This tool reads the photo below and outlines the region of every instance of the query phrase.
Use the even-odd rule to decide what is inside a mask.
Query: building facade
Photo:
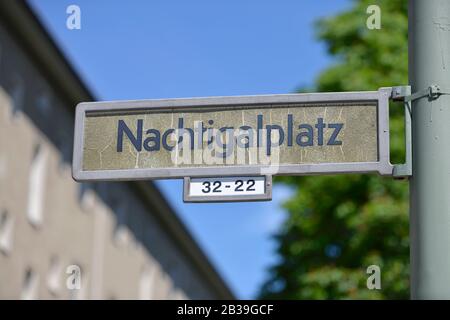
[[[231,292],[155,186],[150,182],[111,182],[84,184],[74,182],[71,176],[71,164],[75,105],[82,101],[93,101],[93,97],[70,66],[25,2],[19,1],[0,1],[0,299],[219,299],[234,298]]]

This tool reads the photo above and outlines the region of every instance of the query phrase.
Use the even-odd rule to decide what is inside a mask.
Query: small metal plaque
[[[244,176],[238,177],[217,177],[195,178],[190,178],[188,177],[184,179],[184,194],[183,198],[184,202],[206,202],[249,201],[269,201],[272,197],[272,176],[256,176],[252,177]]]

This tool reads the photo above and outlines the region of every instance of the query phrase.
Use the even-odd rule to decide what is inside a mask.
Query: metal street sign
[[[377,91],[361,92],[325,93],[179,99],[82,103],[77,106],[76,115],[73,169],[73,177],[77,180],[124,180],[230,176],[293,175],[335,173],[374,172],[384,175],[391,175],[393,167],[389,161],[389,132],[388,103],[392,88],[384,88]]]

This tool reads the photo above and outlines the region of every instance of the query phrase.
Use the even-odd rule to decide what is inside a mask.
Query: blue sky
[[[313,24],[318,18],[332,15],[348,7],[351,0],[286,0],[282,1],[246,0],[211,1],[153,0],[116,1],[98,0],[30,0],[31,5],[87,85],[99,100],[114,100],[262,94],[290,93],[300,86],[311,85],[319,72],[332,63],[323,44],[314,38]],[[286,216],[280,205],[293,192],[283,185],[274,187],[273,202],[213,204],[183,204],[182,199],[182,181],[158,181],[159,186],[215,266],[239,298],[254,298],[267,275],[267,268],[277,261],[276,244],[272,238]],[[73,3],[81,8],[81,30],[66,29],[66,8]]]

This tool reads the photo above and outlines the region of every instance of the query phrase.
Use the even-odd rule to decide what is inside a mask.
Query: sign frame
[[[164,110],[188,108],[209,108],[242,105],[249,107],[269,108],[276,104],[280,105],[302,103],[343,103],[345,108],[345,103],[370,102],[377,101],[378,162],[311,163],[307,164],[280,164],[272,175],[299,175],[353,173],[377,173],[381,175],[392,176],[394,167],[390,162],[389,121],[389,101],[392,91],[391,86],[374,91],[288,94],[220,97],[163,99],[151,100],[112,101],[100,102],[84,102],[77,105],[76,109],[73,154],[72,177],[77,181],[115,181],[138,180],[167,179],[181,179],[187,177],[249,176],[271,175],[270,170],[264,171],[269,166],[259,165],[212,166],[205,167],[153,168],[125,169],[85,171],[82,167],[85,117],[87,113],[93,112],[110,113],[108,112],[127,111],[137,112],[141,110]]]
[[[272,184],[273,184],[271,175],[259,175],[256,177],[264,177],[265,185],[265,190],[264,194],[252,195],[240,195],[218,196],[191,196],[189,190],[190,183],[192,178],[190,177],[185,177],[183,183],[183,201],[186,203],[192,203],[215,202],[235,202],[258,201],[268,201],[272,200]],[[228,178],[231,176],[222,177],[196,177],[193,179],[210,178],[215,178],[219,179],[224,178]],[[241,175],[243,176],[236,176],[236,178],[253,178],[257,176]]]

